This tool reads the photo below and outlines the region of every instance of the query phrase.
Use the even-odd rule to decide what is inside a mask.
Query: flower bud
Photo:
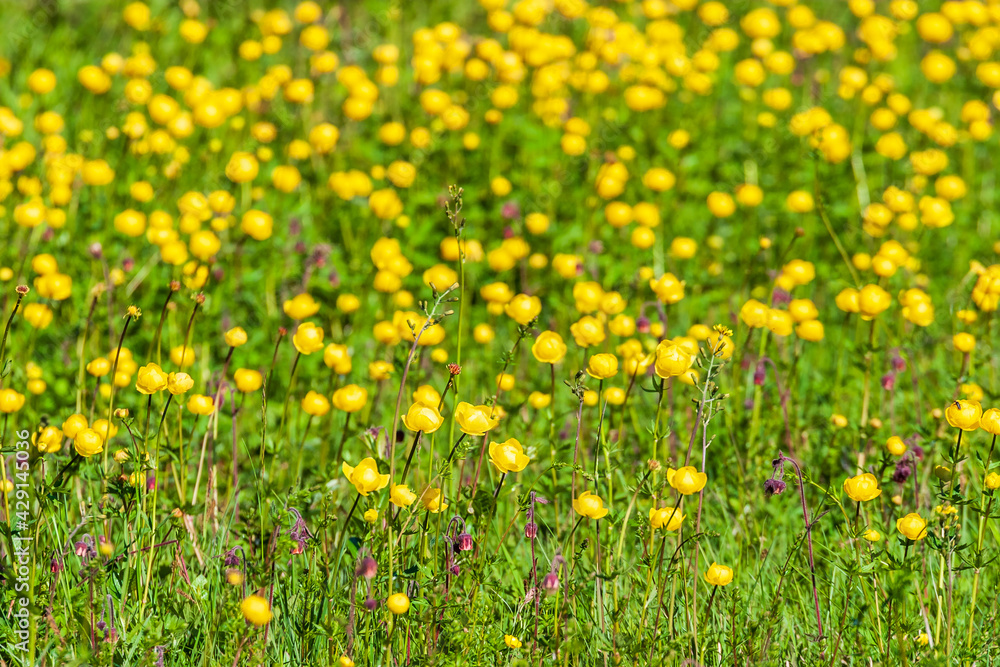
[[[457,536],[456,543],[456,549],[459,551],[468,551],[473,549],[474,545],[474,541],[471,535],[463,532]]]
[[[358,565],[356,572],[356,576],[362,576],[367,579],[373,578],[377,572],[377,564],[375,560],[370,557],[364,557]]]
[[[779,495],[785,491],[787,487],[786,483],[781,480],[775,479],[768,479],[764,484],[764,491],[767,496]]]
[[[537,524],[530,522],[525,525],[524,533],[526,538],[531,539],[535,539],[537,535],[538,529]]]
[[[555,572],[550,572],[543,578],[542,587],[547,593],[555,593],[559,588],[560,584],[558,576]]]

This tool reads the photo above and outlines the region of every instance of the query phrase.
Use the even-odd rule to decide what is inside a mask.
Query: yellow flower
[[[438,513],[447,509],[448,505],[442,501],[445,501],[441,488],[427,488],[421,496],[421,501],[424,508],[431,513]]]
[[[926,527],[927,523],[918,513],[911,513],[897,520],[896,525],[898,531],[910,540],[916,541],[924,538],[927,534]]]
[[[655,356],[655,364],[654,368],[657,376],[664,378],[675,377],[684,374],[691,366],[691,357],[683,347],[669,340],[664,340],[657,345]]]
[[[881,534],[877,531],[873,529],[867,529],[863,534],[863,538],[871,542],[876,542],[881,540]]]
[[[707,477],[706,473],[697,471],[693,466],[687,466],[674,471],[668,469],[668,481],[673,488],[683,495],[691,495],[700,492],[704,487],[707,481]]]
[[[154,363],[150,363],[140,368],[137,374],[137,378],[136,387],[139,392],[145,395],[150,395],[167,388],[168,384],[168,375],[164,372],[160,366]]]
[[[866,473],[846,479],[843,485],[844,492],[853,500],[857,502],[863,502],[871,500],[879,496],[882,491],[878,487],[878,481],[874,475],[870,473]]]
[[[235,327],[226,332],[225,339],[226,344],[231,347],[239,347],[245,344],[248,338],[246,331],[241,327]]]
[[[398,615],[404,614],[410,609],[410,599],[403,593],[396,593],[389,596],[386,602],[387,607],[393,614]]]
[[[681,526],[685,517],[680,511],[672,507],[657,508],[653,507],[649,513],[649,520],[652,527],[655,530],[664,528],[669,531],[677,531]]]
[[[395,505],[402,508],[409,507],[417,498],[416,494],[406,485],[400,485],[393,485],[390,491],[390,501]]]
[[[588,491],[584,491],[579,497],[573,500],[573,508],[579,515],[597,520],[601,519],[608,514],[608,510],[599,496]]]
[[[215,410],[214,400],[212,396],[198,394],[194,394],[189,399],[187,405],[188,410],[197,415],[207,416],[212,414]]]
[[[536,296],[529,296],[525,294],[518,294],[509,301],[504,307],[504,312],[519,324],[525,326],[539,314],[541,309],[541,300]]]
[[[380,490],[389,484],[389,475],[379,474],[376,462],[372,457],[366,457],[356,467],[352,467],[345,461],[341,467],[344,474],[362,496],[366,496],[371,492]]]
[[[710,584],[717,586],[725,586],[732,582],[733,576],[733,571],[730,567],[713,562],[710,566],[705,575],[705,580]]]
[[[664,303],[669,305],[676,304],[684,298],[684,292],[685,282],[677,279],[675,275],[671,273],[665,273],[658,279],[649,282],[650,287],[654,292],[659,300]]]
[[[512,649],[516,649],[521,648],[522,642],[513,635],[504,635],[504,641],[507,647]]]
[[[599,344],[605,340],[605,335],[604,326],[601,320],[589,315],[585,315],[576,322],[571,325],[571,333],[577,345],[581,347],[585,348]]]
[[[319,309],[319,305],[309,293],[304,293],[284,302],[283,309],[286,315],[296,320],[302,320],[315,314]]]
[[[557,333],[550,331],[545,331],[538,335],[532,347],[532,353],[536,360],[542,363],[555,364],[562,360],[566,354],[567,348],[561,336]]]
[[[330,403],[326,397],[314,391],[310,390],[302,400],[301,405],[304,412],[311,416],[322,416],[328,413],[330,408]]]
[[[360,410],[366,405],[368,394],[367,390],[355,384],[351,384],[340,388],[335,391],[332,397],[333,405],[339,410],[350,413],[356,412]]]
[[[740,318],[748,327],[755,328],[763,327],[767,325],[769,308],[766,305],[754,299],[750,299],[741,307],[740,314]]]
[[[38,432],[32,434],[32,442],[38,449],[40,453],[55,452],[59,451],[62,445],[63,433],[60,429],[50,425]]]
[[[979,402],[964,400],[956,400],[948,406],[945,412],[945,416],[949,424],[953,427],[966,431],[974,431],[978,429],[983,415],[982,408]]]
[[[272,614],[267,599],[259,595],[251,595],[244,599],[241,604],[241,610],[246,621],[258,627],[266,625],[272,619]]]
[[[526,467],[530,460],[523,452],[522,444],[516,438],[511,438],[502,443],[491,442],[489,446],[490,459],[501,473],[520,472]]]
[[[437,408],[434,406],[418,402],[413,404],[402,418],[404,424],[410,431],[422,431],[429,434],[438,430],[443,423],[444,420]]]
[[[303,322],[298,328],[293,337],[293,343],[297,351],[304,355],[309,355],[322,349],[323,347],[324,330],[311,322]]]
[[[886,444],[888,451],[895,456],[902,456],[907,450],[907,446],[901,437],[894,435],[887,439]]]
[[[194,381],[189,374],[182,372],[177,372],[168,374],[166,389],[173,395],[179,395],[187,392],[193,387]]]
[[[364,512],[363,518],[366,522],[370,524],[376,523],[378,519],[378,509],[372,508]]]
[[[491,407],[484,405],[474,406],[466,402],[460,402],[455,410],[455,419],[463,433],[473,436],[482,436],[495,427],[499,421],[499,417],[491,416]]]
[[[103,451],[104,439],[98,432],[90,428],[85,428],[76,433],[74,440],[74,448],[77,454],[82,457],[86,458]]]
[[[600,353],[592,356],[589,361],[587,371],[590,376],[599,379],[607,379],[612,377],[618,373],[618,360],[615,355],[606,353]]]
[[[234,379],[237,389],[241,392],[248,393],[256,391],[261,388],[263,381],[263,375],[258,371],[250,369],[240,368],[235,371],[234,375]]]
[[[991,472],[986,476],[985,480],[985,484],[987,488],[991,490],[995,490],[1000,487],[1000,474],[995,472]]]

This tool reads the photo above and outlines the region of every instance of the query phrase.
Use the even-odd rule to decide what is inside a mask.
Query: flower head
[[[654,530],[665,528],[668,531],[677,531],[681,526],[685,516],[675,508],[671,507],[657,508],[650,508],[649,519],[651,525]]]
[[[499,418],[491,415],[490,406],[482,405],[475,406],[466,402],[460,402],[455,410],[455,419],[463,433],[473,436],[481,437],[494,428],[499,423]]]
[[[521,444],[517,439],[511,438],[502,443],[491,442],[489,446],[489,452],[490,458],[493,463],[501,473],[519,472],[523,470],[529,462],[529,458],[523,453],[523,449]]]
[[[949,424],[953,427],[958,428],[964,431],[973,431],[978,429],[983,413],[980,403],[976,401],[962,400],[956,400],[948,406],[945,412],[945,416]]]
[[[402,418],[404,424],[410,431],[422,431],[429,434],[438,430],[444,421],[437,407],[418,402],[413,404],[408,411]]]
[[[380,490],[389,484],[389,475],[379,474],[376,462],[372,457],[366,457],[356,467],[352,467],[346,461],[342,465],[342,470],[344,474],[362,496],[366,496],[371,492]]]
[[[573,500],[573,508],[579,515],[593,519],[598,520],[607,515],[609,510],[605,507],[602,499],[589,491],[584,491],[579,497]]]
[[[725,586],[732,582],[733,576],[733,571],[730,567],[713,562],[705,574],[705,581],[715,586]]]
[[[918,513],[910,513],[905,516],[897,520],[896,525],[898,531],[908,539],[915,541],[923,539],[927,534],[926,529],[927,523]]]
[[[150,395],[158,392],[168,387],[168,375],[164,372],[160,366],[154,363],[150,363],[140,368],[137,374],[137,378],[136,387],[139,392],[145,395]]]
[[[673,488],[683,495],[691,495],[700,492],[704,487],[707,481],[707,477],[706,473],[697,471],[693,466],[686,466],[676,470],[668,470],[668,481]]]
[[[408,507],[415,501],[417,497],[415,493],[409,489],[408,485],[402,485],[398,484],[393,486],[390,491],[390,501],[395,505],[402,508]]]
[[[846,479],[843,485],[844,491],[851,499],[857,502],[863,502],[871,500],[879,496],[882,492],[878,485],[878,480],[872,473],[865,473],[860,475]]]

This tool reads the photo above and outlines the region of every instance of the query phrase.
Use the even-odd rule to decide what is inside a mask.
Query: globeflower
[[[655,356],[655,364],[654,368],[657,376],[664,379],[679,376],[686,372],[691,366],[691,357],[684,348],[670,340],[664,340],[657,345]]]
[[[706,473],[697,471],[693,466],[686,466],[676,470],[669,470],[667,475],[669,484],[676,490],[683,495],[691,495],[700,492],[704,487],[707,481],[707,477]]]
[[[193,387],[194,383],[193,379],[189,374],[182,372],[177,372],[168,374],[166,389],[173,395],[179,395],[187,392]],[[238,379],[236,384],[239,384]]]
[[[293,343],[297,351],[304,355],[309,355],[322,349],[323,347],[324,330],[311,322],[303,322],[298,328],[293,337]]]
[[[293,319],[298,320],[302,320],[317,313],[319,309],[319,305],[308,292],[296,296],[291,299],[284,302],[283,307],[284,313]]]
[[[447,509],[448,505],[444,502],[443,490],[439,488],[427,488],[421,497],[422,506],[429,512],[434,513],[438,513]]]
[[[404,424],[410,431],[422,431],[429,434],[438,430],[443,423],[444,420],[437,408],[434,406],[418,402],[413,404],[402,418]]]
[[[491,442],[489,448],[489,454],[492,462],[501,473],[520,472],[526,467],[530,460],[523,452],[523,448],[520,442],[516,438],[511,438],[502,443]]]
[[[618,359],[614,354],[602,353],[591,356],[587,369],[588,375],[601,380],[610,378],[617,374],[618,370]]]
[[[536,360],[542,363],[555,364],[562,360],[566,354],[567,348],[562,338],[558,333],[550,331],[546,331],[539,334],[531,348],[532,353]]]
[[[927,533],[926,528],[927,523],[918,513],[910,513],[905,516],[897,520],[896,525],[898,531],[908,539],[913,541],[917,541],[926,537]]]
[[[267,599],[259,595],[251,595],[244,599],[241,605],[241,610],[246,621],[257,627],[261,627],[269,623],[272,618],[272,614]]]
[[[339,410],[350,413],[356,412],[360,410],[366,405],[367,401],[368,393],[366,389],[355,384],[351,384],[340,388],[335,391],[332,397],[333,405]]]
[[[857,502],[865,502],[873,499],[879,496],[882,492],[878,485],[878,481],[874,475],[870,473],[866,473],[846,479],[843,485],[845,493],[853,500]]]
[[[598,520],[607,515],[609,510],[605,507],[602,499],[589,491],[584,491],[579,497],[573,500],[573,507],[576,513],[584,517]]]
[[[466,402],[460,402],[455,410],[455,419],[463,433],[473,436],[483,436],[498,424],[499,418],[491,415],[490,407],[485,405],[474,406]]]
[[[997,435],[1000,434],[1000,409],[995,408],[991,408],[983,412],[979,426],[985,431],[993,435]]]
[[[168,387],[168,375],[164,372],[160,366],[154,363],[150,363],[140,368],[137,374],[137,378],[136,387],[139,392],[145,395],[150,395],[158,392]]]
[[[537,317],[541,310],[541,300],[536,296],[529,296],[525,294],[519,294],[504,305],[504,312],[522,326],[526,326],[530,322]]]
[[[417,498],[416,494],[406,485],[393,485],[390,491],[390,501],[398,507],[402,508],[409,507]]]
[[[356,489],[360,495],[365,496],[374,491],[380,490],[389,484],[389,475],[379,474],[376,462],[372,457],[366,457],[355,467],[350,466],[346,461],[342,464],[342,472]]]
[[[671,273],[666,273],[656,280],[650,280],[649,284],[659,300],[664,303],[669,305],[676,304],[684,298],[684,290],[685,282],[677,279],[675,275]]]
[[[387,608],[395,615],[401,615],[407,613],[410,607],[410,599],[403,593],[396,593],[389,596],[386,602]]]
[[[670,507],[658,508],[652,507],[649,513],[649,520],[652,527],[655,530],[664,528],[669,531],[677,531],[681,526],[685,516],[676,509]]]
[[[945,411],[945,416],[949,424],[953,427],[958,428],[964,431],[974,431],[978,429],[983,415],[981,404],[977,401],[964,400],[960,399],[951,403]]]
[[[730,567],[713,562],[710,566],[705,575],[705,580],[710,584],[716,586],[725,586],[732,582],[733,576],[733,571]]]
[[[98,432],[90,428],[84,428],[78,432],[74,438],[74,449],[79,456],[86,458],[103,451],[104,439]]]

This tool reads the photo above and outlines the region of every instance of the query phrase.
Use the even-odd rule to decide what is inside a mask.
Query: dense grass
[[[1000,12],[975,2],[920,5],[917,19],[907,3],[810,3],[819,27],[786,3],[683,3],[576,3],[324,3],[314,18],[311,3],[150,2],[148,23],[136,3],[0,2],[0,200],[3,342],[0,346],[3,474],[1,665],[838,664],[992,664],[998,649],[997,511],[989,473],[1000,423],[992,412],[957,429],[961,410],[990,409],[998,395],[991,277],[996,229],[993,53]],[[864,472],[874,476],[878,497],[844,483]],[[489,433],[470,426],[463,401],[481,408]],[[541,348],[554,331],[566,347]],[[277,50],[247,58],[270,40]]]

